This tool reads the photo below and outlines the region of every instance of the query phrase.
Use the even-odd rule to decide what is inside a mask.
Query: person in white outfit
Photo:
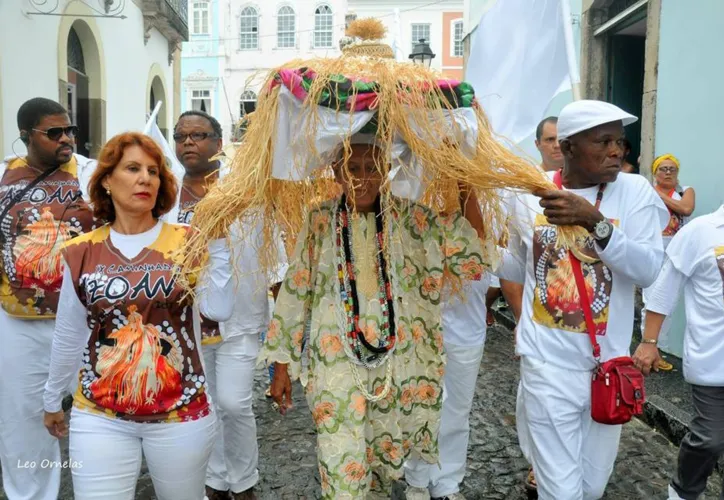
[[[263,237],[261,225],[244,221],[233,226],[231,232],[235,271],[233,299],[234,306],[232,318],[220,324],[202,317],[201,329],[204,360],[212,398],[220,417],[221,431],[214,445],[206,477],[206,497],[210,500],[233,498],[246,500],[255,498],[254,487],[258,481],[258,449],[255,417],[252,406],[254,376],[261,332],[266,328],[269,318],[268,290],[283,279],[285,261],[278,270],[282,277],[269,279],[260,272],[258,249]],[[216,157],[222,149],[222,128],[215,118],[203,112],[189,111],[181,115],[174,129],[176,156],[186,171],[183,179],[179,179],[180,188],[176,206],[167,216],[168,221],[188,224],[192,221],[195,206],[217,180],[221,183],[227,170]]]
[[[65,268],[44,399],[45,427],[58,439],[68,432],[61,405],[62,391],[76,374],[80,380],[71,415],[69,449],[75,499],[132,500],[142,461],[144,455],[158,500],[197,500],[203,497],[203,482],[213,441],[217,433],[216,415],[211,408],[200,350],[201,335],[195,305],[205,315],[216,320],[228,320],[232,310],[230,253],[224,238],[208,242],[208,262],[199,274],[183,275],[195,294],[192,300],[176,273],[178,253],[191,236],[188,226],[168,224],[158,219],[173,207],[176,197],[176,182],[159,147],[148,136],[132,132],[116,135],[101,149],[98,166],[90,182],[89,190],[95,216],[108,224],[66,243],[62,251]],[[78,374],[78,360],[83,362]]]
[[[664,154],[656,158],[652,164],[652,173],[654,177],[654,187],[669,211],[670,216],[668,225],[662,233],[662,237],[665,250],[672,239],[687,222],[689,217],[695,209],[695,190],[689,186],[680,186],[678,177],[680,168],[680,161],[673,154]],[[658,338],[658,347],[664,351],[670,351],[671,347],[669,343],[670,318],[668,316],[662,325]],[[646,305],[650,291],[649,289],[643,289],[642,294],[644,305],[642,309],[641,330],[642,334],[645,323]],[[673,365],[660,358],[654,368],[657,371],[669,371],[673,369]]]
[[[486,298],[491,275],[487,274],[480,281],[466,284],[464,301],[459,297],[452,298],[443,308],[443,340],[447,358],[443,383],[443,402],[439,435],[439,465],[430,464],[418,459],[412,459],[405,463],[405,478],[408,485],[407,500],[424,500],[432,498],[444,500],[465,500],[459,489],[465,474],[470,427],[469,419],[486,338]]]
[[[59,463],[61,458],[59,443],[43,428],[43,388],[47,379],[54,325],[63,274],[59,253],[64,241],[93,229],[95,222],[88,204],[87,184],[96,162],[72,153],[78,128],[72,125],[66,109],[57,102],[43,98],[34,98],[24,103],[16,113],[20,137],[27,149],[26,157],[9,157],[0,167],[0,337],[0,397],[0,461],[3,489],[10,500],[56,500],[59,492],[61,468],[57,467],[41,467],[43,463]]]
[[[558,225],[578,225],[589,231],[590,237],[572,250],[583,260],[582,267],[591,301],[602,361],[627,354],[632,336],[635,286],[648,286],[655,280],[663,260],[661,232],[669,216],[660,198],[643,177],[620,173],[623,155],[624,126],[635,121],[635,117],[608,103],[584,100],[568,104],[559,115],[558,134],[565,160],[562,170],[548,174],[561,188],[516,197],[510,209],[511,235],[499,277],[524,284],[522,311],[517,329],[516,351],[521,357],[521,381],[517,423],[519,436],[535,471],[539,498],[546,500],[598,499],[603,495],[617,455],[621,426],[596,424],[591,417],[591,374],[595,364],[576,285],[567,251],[558,245]]]
[[[696,500],[703,492],[718,460],[724,452],[724,338],[724,205],[719,210],[695,219],[680,230],[672,239],[666,250],[666,258],[661,272],[650,290],[642,342],[634,353],[634,361],[645,374],[649,374],[660,358],[657,344],[665,318],[672,314],[683,289],[687,322],[684,338],[683,363],[684,377],[691,386],[695,413],[690,423],[690,428],[680,445],[677,468],[669,487],[669,499]]]

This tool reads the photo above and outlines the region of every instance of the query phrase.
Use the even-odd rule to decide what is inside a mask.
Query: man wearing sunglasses
[[[221,324],[202,318],[201,329],[205,369],[212,400],[220,416],[221,428],[210,459],[206,479],[206,495],[208,500],[229,499],[255,499],[254,487],[258,481],[258,453],[255,418],[252,408],[252,391],[256,360],[259,348],[259,335],[266,327],[270,317],[268,291],[271,284],[281,283],[286,265],[285,261],[280,263],[279,272],[280,276],[270,281],[260,271],[259,256],[256,249],[261,247],[263,235],[261,225],[246,222],[234,225],[230,235],[234,252],[236,276],[234,312],[230,320]],[[222,145],[222,130],[218,121],[208,114],[198,111],[188,111],[181,115],[174,129],[173,137],[176,147],[176,156],[186,171],[183,179],[179,179],[180,186],[177,207],[166,216],[169,222],[189,224],[193,218],[195,206],[216,182],[222,182],[227,169],[218,158]],[[279,255],[285,257],[283,243],[278,239]]]
[[[34,98],[24,103],[16,113],[20,139],[27,148],[27,156],[8,158],[0,167],[0,371],[0,450],[3,487],[9,499],[53,500],[58,498],[61,467],[43,465],[59,464],[61,459],[59,442],[45,431],[43,423],[43,389],[47,379],[55,317],[63,272],[60,250],[65,241],[93,229],[95,222],[88,204],[87,182],[96,163],[73,153],[77,128],[71,124],[67,111],[57,102],[42,98]]]

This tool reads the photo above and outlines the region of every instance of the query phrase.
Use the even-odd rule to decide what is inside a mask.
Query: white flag
[[[185,170],[178,160],[175,153],[175,149],[170,146],[166,138],[161,131],[157,124],[156,119],[162,103],[159,101],[150,116],[144,128],[144,134],[152,138],[161,148],[174,175],[179,181],[182,180],[185,174]]]
[[[473,34],[470,55],[467,63],[466,80],[473,85],[478,100],[484,109],[495,132],[515,143],[520,142],[531,134],[542,119],[551,101],[558,93],[571,88],[568,66],[563,22],[560,2],[569,0],[499,0],[482,17],[477,29]]]

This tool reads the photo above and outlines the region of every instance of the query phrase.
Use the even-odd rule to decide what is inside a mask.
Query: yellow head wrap
[[[660,156],[655,159],[652,165],[652,174],[656,174],[656,172],[659,167],[664,161],[669,160],[675,163],[677,168],[680,168],[680,163],[678,159],[674,155],[670,154],[665,154]]]

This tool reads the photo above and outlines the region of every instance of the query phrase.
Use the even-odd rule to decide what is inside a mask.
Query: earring
[[[106,192],[109,197],[111,194],[111,190],[108,188],[106,188]]]

